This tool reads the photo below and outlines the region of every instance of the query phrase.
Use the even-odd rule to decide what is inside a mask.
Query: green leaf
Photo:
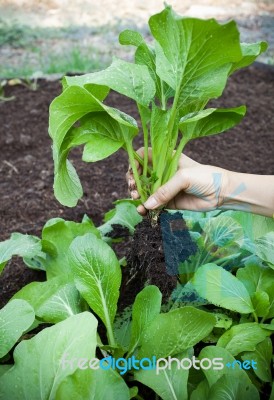
[[[128,307],[126,307],[123,311],[115,316],[114,327],[114,334],[115,338],[120,346],[126,351],[128,349],[131,337],[132,311],[132,306]]]
[[[138,131],[137,123],[134,119],[122,112],[106,105],[90,93],[88,89],[78,86],[68,86],[61,95],[54,99],[50,106],[49,131],[53,141],[53,154],[55,170],[55,174],[54,189],[56,198],[63,204],[71,207],[76,205],[83,192],[79,178],[73,166],[67,158],[71,149],[82,144],[86,145],[83,156],[84,160],[89,161],[93,161],[109,155],[120,147],[126,142],[130,142]],[[100,133],[100,141],[94,142],[94,139],[99,138],[98,133]],[[76,122],[80,123],[79,127],[73,126]],[[92,152],[92,145],[94,145],[94,155]],[[86,144],[91,140],[91,144]]]
[[[56,397],[56,392],[60,384],[67,376],[72,374],[78,369],[77,360],[84,358],[95,358],[97,321],[91,313],[84,312],[84,313],[73,316],[49,328],[45,329],[31,339],[22,341],[16,348],[14,352],[14,357],[15,365],[0,378],[0,398],[4,399],[23,400],[35,399],[48,400],[54,400]]]
[[[257,291],[259,292],[255,292],[253,296],[251,298],[254,309],[255,314],[259,317],[265,317],[268,315],[270,308],[270,306],[269,297],[267,293],[263,291]]]
[[[243,360],[254,360],[257,364],[255,369],[254,367],[254,373],[264,382],[272,382],[271,365],[273,351],[271,339],[267,337],[260,343],[256,347],[255,351],[251,352],[246,352],[241,356]]]
[[[234,326],[223,334],[218,341],[217,346],[223,347],[227,349],[231,354],[235,356],[240,353],[246,351],[254,351],[258,343],[262,342],[265,338],[271,334],[271,331],[264,329],[258,324],[254,322],[255,323],[245,323],[238,325]]]
[[[4,357],[16,343],[17,341],[22,335],[33,323],[35,318],[35,314],[33,309],[30,304],[23,300],[12,300],[0,310],[0,335],[1,339],[0,344],[0,358]]]
[[[49,133],[53,140],[57,150],[59,151],[66,135],[69,130],[74,124],[75,122],[79,120],[87,114],[93,112],[104,111],[102,103],[87,90],[81,87],[73,86],[74,87],[69,87],[63,91],[63,93],[54,99],[50,106],[49,113]]]
[[[222,328],[227,330],[228,329],[231,327],[233,321],[232,318],[228,317],[228,315],[217,312],[218,313],[214,312],[214,317],[215,315],[216,321],[215,328]]]
[[[134,373],[134,378],[138,381],[154,390],[154,392],[164,400],[175,400],[173,399],[187,400],[188,398],[187,385],[189,370],[178,368],[176,362],[171,362],[171,369],[161,369],[157,375],[156,370],[139,370]],[[179,361],[184,358],[188,356],[188,352],[184,352],[175,356]]]
[[[87,233],[92,233],[99,237],[100,237],[100,233],[89,220],[79,223],[71,221],[66,221],[60,218],[53,218],[46,223],[42,231],[42,244],[43,250],[47,255],[44,263],[48,279],[61,275],[67,276],[68,280],[72,280],[72,274],[67,257],[69,246],[76,237],[84,235]]]
[[[215,243],[214,244],[219,247],[227,247],[239,240],[243,239],[243,230],[240,224],[238,223],[230,217],[222,215],[214,218],[209,218],[205,223],[203,227],[203,232],[207,235],[209,244]]]
[[[223,109],[209,108],[205,110],[193,113],[188,114],[181,118],[179,124],[179,128],[183,134],[184,138],[188,140],[220,133],[232,128],[240,122],[244,116],[246,112],[246,106],[242,106],[237,108]]]
[[[274,280],[274,271],[270,268],[261,267],[255,264],[251,264],[243,268],[238,269],[236,276],[245,286],[251,296],[257,291],[266,291],[272,287]]]
[[[146,43],[144,39],[140,33],[135,31],[129,30],[125,30],[119,35],[119,40],[122,45],[132,45],[137,47],[135,54],[135,63],[139,65],[145,65],[148,69],[151,76],[155,84],[156,90],[155,96],[161,101],[162,107],[165,107],[167,100],[174,95],[174,91],[164,82],[160,79],[156,72],[156,68],[155,53],[154,49],[151,45]]]
[[[73,282],[69,282],[66,276],[62,275],[43,282],[33,282],[27,285],[17,292],[13,297],[13,299],[19,299],[26,300],[34,309],[36,316],[48,323],[57,323],[73,315],[80,313],[86,309],[86,306],[75,286]]]
[[[152,34],[157,41],[155,45],[156,59],[156,69],[157,73],[161,79],[169,84],[172,88],[178,92],[179,98],[178,106],[186,108],[189,104],[203,101],[207,102],[211,98],[215,98],[220,96],[224,88],[233,62],[239,62],[242,56],[239,39],[239,33],[235,22],[232,21],[225,24],[219,24],[214,20],[201,20],[193,18],[184,18],[177,16],[169,6],[164,11],[151,17],[149,23]],[[211,84],[214,78],[214,85]]]
[[[231,74],[235,71],[241,68],[247,67],[249,65],[253,63],[260,54],[267,50],[268,44],[265,42],[258,42],[256,43],[241,43],[242,59],[236,63],[233,64],[231,68],[230,74]]]
[[[272,231],[261,237],[255,241],[256,250],[256,254],[264,261],[268,262],[270,267],[274,269],[274,231]]]
[[[150,285],[144,288],[136,297],[133,305],[132,314],[132,323],[131,338],[130,342],[129,351],[131,354],[138,347],[142,339],[145,330],[153,320],[155,318],[160,314],[161,306],[162,295],[160,291],[157,286]]]
[[[13,233],[9,239],[4,241],[0,243],[0,273],[4,268],[6,264],[13,256],[18,255],[16,256],[31,258],[41,254],[41,243],[40,239],[34,236],[17,233]]]
[[[130,45],[138,47],[144,40],[142,35],[138,32],[131,30],[128,29],[123,31],[119,34],[119,40],[120,44],[125,45]]]
[[[220,360],[215,360],[213,364],[214,368],[204,369],[203,372],[207,379],[208,383],[210,387],[216,383],[223,375],[231,374],[235,379],[244,379],[248,380],[247,373],[236,364],[235,368],[227,369],[226,367],[230,368],[235,361],[235,359],[228,350],[220,347],[214,346],[205,346],[201,351],[199,355],[199,359],[201,360],[205,358],[212,360],[216,359],[216,358]],[[217,361],[220,365],[220,361],[225,367],[221,369],[217,369]]]
[[[80,126],[72,128],[70,132],[66,137],[62,150],[67,152],[69,150],[81,144],[85,144],[83,155],[83,161],[88,162],[95,162],[106,158],[115,152],[124,145],[126,141],[131,141],[137,133],[138,130],[136,121],[127,115],[114,109],[108,108],[108,112],[96,112],[88,114],[80,121]]]
[[[215,317],[209,313],[190,307],[183,307],[157,316],[150,324],[145,331],[140,342],[141,347],[138,353],[139,358],[156,356],[156,358],[167,357],[181,352],[196,344],[211,332],[216,322]]]
[[[105,223],[98,228],[98,229],[104,237],[113,230],[112,225],[120,225],[129,229],[130,234],[134,234],[135,226],[142,221],[142,217],[140,215],[137,211],[134,202],[131,200],[119,200],[114,203],[115,204],[115,208],[107,212],[104,217],[104,221]]]
[[[1,364],[0,367],[0,379],[1,377],[1,376],[5,374],[11,367],[12,369],[12,365],[10,364],[5,365]]]
[[[65,81],[68,86],[76,86],[74,85],[84,86],[87,84],[97,84],[107,86],[113,90],[126,96],[147,107],[155,95],[155,85],[149,73],[147,66],[142,65],[138,65],[121,60],[115,59],[111,65],[107,69],[94,73],[73,77],[64,77]]]
[[[199,268],[195,273],[192,282],[199,295],[217,306],[220,306],[230,310],[238,312],[243,314],[252,313],[254,310],[249,294],[242,282],[235,277],[229,272],[220,267],[215,264],[206,264]]]
[[[250,400],[259,400],[260,398],[259,393],[256,387],[254,386],[246,375],[243,377],[236,379],[233,374],[225,374],[211,387],[208,396],[207,400],[240,400],[248,398]]]
[[[75,239],[72,243],[69,250],[68,259],[73,272],[76,286],[79,291],[94,312],[98,315],[105,325],[108,331],[108,334],[112,336],[112,326],[116,312],[121,280],[121,271],[118,259],[112,249],[101,239],[97,239],[95,235],[91,234],[86,235]],[[114,337],[109,337],[109,339],[114,341]]]
[[[61,383],[57,390],[55,400],[71,399],[78,400],[86,400],[90,399],[99,400],[109,400],[110,398],[113,400],[129,400],[130,398],[129,389],[123,379],[118,373],[111,369],[107,370],[100,369],[94,370],[88,368],[84,370],[78,370],[72,375],[66,377]]]
[[[200,382],[193,392],[191,393],[190,400],[200,400],[202,397],[204,400],[208,399],[209,387],[208,383],[206,380],[204,380]]]

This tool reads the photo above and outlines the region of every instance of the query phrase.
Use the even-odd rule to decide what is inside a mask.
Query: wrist
[[[222,202],[220,208],[227,210],[229,209],[255,213],[269,217],[273,217],[274,209],[274,176],[246,174],[230,171],[226,171],[226,180],[222,192]]]

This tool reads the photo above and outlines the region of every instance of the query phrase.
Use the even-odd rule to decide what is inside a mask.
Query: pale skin
[[[240,210],[269,217],[274,217],[274,176],[270,175],[260,175],[239,173],[213,166],[201,164],[182,154],[179,161],[178,169],[174,176],[151,196],[146,201],[143,205],[138,206],[137,210],[141,215],[145,215],[148,210],[155,210],[164,206],[169,209],[187,210],[196,211],[210,211],[217,208],[222,209]],[[126,175],[130,192],[133,199],[138,199],[139,195],[137,191],[132,171],[130,168]],[[145,149],[141,148],[136,152],[143,158]],[[136,160],[137,169],[139,174],[143,171],[140,165]],[[152,152],[149,148],[149,162],[152,163]]]

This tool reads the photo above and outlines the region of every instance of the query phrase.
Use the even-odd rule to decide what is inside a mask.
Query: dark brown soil
[[[122,151],[108,159],[91,165],[81,162],[81,150],[74,151],[71,158],[79,173],[84,189],[84,197],[75,208],[71,209],[61,206],[54,198],[52,189],[53,179],[53,164],[51,154],[51,142],[48,136],[48,108],[51,101],[60,91],[60,84],[56,82],[39,81],[39,90],[33,91],[23,86],[10,87],[6,89],[6,96],[16,96],[14,101],[0,103],[0,240],[8,239],[11,233],[16,231],[40,236],[42,227],[49,218],[60,217],[70,220],[80,221],[86,212],[96,224],[100,223],[105,212],[110,209],[114,200],[128,196],[125,180],[125,172],[127,168],[127,155]],[[213,164],[237,171],[260,174],[274,174],[274,135],[273,131],[274,121],[274,71],[257,65],[233,75],[222,99],[213,103],[219,106],[237,106],[243,104],[248,105],[248,113],[240,125],[226,134],[198,140],[188,145],[185,153],[202,163]],[[14,259],[8,265],[0,278],[0,306],[4,305],[15,292],[30,281],[44,279],[44,274],[25,268],[20,260]],[[136,108],[133,102],[113,92],[108,99],[109,103],[138,119]],[[141,140],[137,137],[136,148],[141,146]]]

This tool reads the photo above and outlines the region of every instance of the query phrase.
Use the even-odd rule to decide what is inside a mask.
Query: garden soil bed
[[[100,224],[104,213],[112,207],[112,202],[127,195],[127,186],[125,180],[125,174],[127,167],[127,155],[120,151],[109,159],[90,165],[82,162],[80,149],[72,152],[72,159],[80,176],[84,189],[84,196],[76,208],[70,209],[62,206],[55,200],[52,189],[53,179],[53,164],[51,154],[51,142],[48,136],[48,112],[49,104],[61,89],[59,82],[40,80],[38,90],[34,91],[27,87],[21,86],[7,87],[5,91],[7,96],[15,96],[14,101],[0,102],[0,241],[8,239],[12,232],[28,233],[40,236],[42,227],[49,218],[59,217],[80,222],[84,214],[88,214],[96,224]],[[237,73],[231,78],[222,99],[211,103],[218,106],[233,107],[243,104],[248,105],[248,112],[241,124],[229,132],[222,135],[198,140],[188,145],[185,153],[201,163],[212,164],[240,172],[259,174],[274,174],[274,69],[257,65]],[[5,269],[0,278],[0,308],[22,287],[33,280],[44,280],[44,274],[26,268],[20,259],[14,258]],[[110,93],[108,103],[137,118],[136,108],[134,103],[115,93]],[[135,144],[136,148],[142,145],[138,137]],[[121,252],[126,251],[122,247]]]

